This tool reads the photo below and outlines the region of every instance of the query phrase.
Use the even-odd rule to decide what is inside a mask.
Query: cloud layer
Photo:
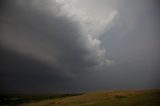
[[[6,46],[15,50],[23,53],[27,55],[31,55],[51,64],[55,64],[60,68],[64,67],[65,70],[71,71],[72,70],[67,68],[74,66],[78,69],[81,67],[93,66],[101,64],[105,64],[105,52],[104,48],[101,48],[100,45],[101,42],[97,39],[94,38],[89,34],[96,29],[90,29],[90,31],[84,31],[89,26],[82,26],[79,24],[84,24],[78,19],[73,20],[69,13],[64,11],[61,5],[60,5],[54,1],[49,0],[45,1],[41,1],[37,0],[29,1],[23,0],[21,1],[14,1],[13,5],[5,13],[2,19],[4,19],[3,24],[3,40],[2,45]],[[88,24],[92,24],[91,22]],[[75,13],[70,13],[73,14]]]
[[[151,88],[160,86],[159,82],[159,50],[160,52],[159,43],[159,9],[159,2],[155,0],[151,1],[145,0],[141,1],[137,0],[132,1],[130,0],[53,0],[0,0],[0,51],[1,49],[0,55],[1,61],[0,66],[0,82],[3,87],[0,88],[1,91],[20,92],[49,92],[88,91],[102,89]]]
[[[5,54],[9,50],[17,54],[13,57],[17,57],[17,63],[15,58],[11,59],[12,55],[8,57],[4,58],[5,64],[3,64],[3,69],[2,73],[7,75],[7,73],[13,73],[13,79],[18,80],[21,78],[23,78],[16,74],[28,73],[25,75],[30,79],[29,77],[32,77],[32,74],[37,74],[44,73],[50,76],[53,75],[52,81],[55,80],[55,76],[62,78],[72,78],[76,77],[78,73],[88,72],[91,71],[98,70],[102,67],[112,63],[106,56],[106,51],[102,46],[98,36],[102,33],[105,27],[109,25],[116,16],[117,15],[117,11],[112,12],[106,16],[107,20],[101,17],[97,18],[93,18],[88,12],[72,6],[71,1],[66,2],[64,1],[59,2],[54,0],[14,0],[16,1],[9,0],[4,1],[4,7],[1,14],[1,21],[2,25],[0,26],[2,30],[1,35],[2,40],[1,44],[2,50]],[[29,66],[30,62],[36,66]],[[5,68],[11,66],[14,65],[14,68]],[[38,66],[38,60],[42,64]],[[42,67],[47,67],[49,66],[49,69]],[[26,58],[30,58],[29,60]],[[20,78],[16,77],[19,76]]]

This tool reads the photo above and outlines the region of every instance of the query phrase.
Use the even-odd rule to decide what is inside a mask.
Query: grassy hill
[[[100,92],[90,93],[77,96],[67,97],[63,98],[53,99],[42,101],[36,103],[32,103],[23,105],[21,106],[160,106],[160,90],[142,90],[140,91],[116,91]]]
[[[160,90],[139,90],[135,91],[116,91],[98,92],[82,94],[60,94],[34,95],[19,95],[15,94],[5,95],[0,95],[0,106],[160,106]]]
[[[81,95],[79,94],[0,94],[0,106],[19,106],[21,104],[25,104],[37,102],[45,100],[55,99],[58,98],[62,98],[74,96]]]

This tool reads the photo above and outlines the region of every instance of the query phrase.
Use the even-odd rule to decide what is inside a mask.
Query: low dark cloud
[[[1,15],[1,36],[2,40],[1,44],[3,53],[1,57],[5,61],[2,61],[1,66],[1,78],[2,84],[7,91],[6,87],[7,88],[13,91],[17,89],[25,89],[27,91],[27,86],[32,88],[35,85],[39,86],[43,86],[47,84],[50,85],[54,84],[58,86],[56,83],[66,82],[63,79],[71,79],[75,78],[78,74],[90,71],[97,67],[104,62],[103,57],[101,60],[101,55],[97,53],[97,48],[93,46],[88,42],[88,38],[82,32],[79,25],[79,22],[75,20],[68,17],[66,12],[61,9],[61,5],[57,4],[54,0],[53,1],[49,0],[44,1],[32,0],[14,0],[16,1],[9,0],[5,0]],[[37,91],[34,88],[33,91]]]
[[[42,92],[69,92],[86,91],[110,89],[156,88],[160,87],[159,78],[160,73],[159,60],[160,62],[159,53],[160,49],[159,44],[160,39],[159,34],[159,2],[155,0],[153,2],[145,0],[141,1],[135,0],[136,1],[120,0],[100,0],[99,5],[96,7],[98,1],[87,0],[86,5],[92,14],[90,15],[97,16],[95,24],[91,16],[90,16],[82,10],[80,17],[72,13],[68,13],[72,8],[69,8],[67,11],[64,9],[65,5],[62,0],[62,4],[55,1],[57,0],[0,0],[0,59],[1,57],[0,66],[0,91],[3,92]],[[101,31],[103,30],[105,21],[108,25],[115,24],[106,28],[106,32]],[[81,22],[81,18],[85,18],[88,17],[88,21]],[[107,59],[108,57],[115,62],[110,66],[106,65],[113,62]],[[103,24],[98,24],[101,17]],[[106,22],[104,16],[110,17]],[[106,11],[107,9],[107,14],[102,14]],[[84,27],[80,25],[85,23]],[[84,32],[89,29],[88,33]],[[95,4],[91,5],[91,1]],[[112,3],[107,7],[108,3]],[[72,4],[72,1],[67,2]],[[90,35],[96,33],[94,36]],[[101,33],[102,35],[95,35]]]
[[[1,61],[1,69],[0,67],[1,73],[0,71],[1,79],[0,77],[1,85],[1,90],[4,91],[17,91],[18,93],[18,89],[21,92],[25,92],[26,89],[31,90],[31,89],[34,91],[39,90],[35,88],[42,87],[39,89],[43,89],[46,87],[43,85],[53,84],[53,86],[59,83],[61,83],[65,81],[65,80],[69,80],[69,78],[65,77],[61,74],[57,74],[56,72],[60,70],[53,67],[52,67],[45,63],[19,53],[12,50],[4,49],[6,48],[1,48],[1,54],[0,56],[2,60]],[[41,86],[42,85],[44,86]]]

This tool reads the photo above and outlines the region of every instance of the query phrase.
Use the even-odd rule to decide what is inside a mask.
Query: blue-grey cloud
[[[80,25],[79,21],[67,16],[69,14],[61,7],[63,6],[59,4],[52,0],[45,0],[47,1],[39,0],[16,0],[14,1],[10,0],[6,0],[3,4],[4,6],[1,12],[1,40],[2,38],[1,46],[4,53],[1,57],[3,58],[2,65],[3,67],[1,71],[2,80],[4,85],[2,86],[8,86],[7,88],[11,89],[12,83],[16,83],[17,88],[25,88],[26,86],[40,85],[46,84],[46,80],[51,84],[57,81],[58,84],[61,79],[71,79],[75,77],[80,73],[88,72],[97,69],[106,64],[106,58],[105,51],[101,47],[99,41],[90,37],[84,33]],[[23,81],[27,83],[23,85]],[[59,78],[59,81],[56,80]]]
[[[159,19],[160,15],[159,2],[155,0],[152,1],[146,0],[141,1],[137,0],[132,1],[130,0],[86,0],[86,2],[79,0],[72,1],[72,0],[26,0],[1,0],[0,7],[0,36],[0,50],[1,66],[0,79],[2,87],[0,91],[21,92],[56,92],[61,91],[66,92],[75,91],[86,91],[108,89],[122,89],[155,88],[160,87],[159,78],[160,73],[159,60],[160,62],[159,53],[159,39],[160,41]],[[115,63],[110,66],[107,65],[113,62],[111,60]]]

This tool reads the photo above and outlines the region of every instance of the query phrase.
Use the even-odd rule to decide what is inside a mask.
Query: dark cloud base
[[[47,64],[46,64],[43,62],[36,60],[32,58],[18,53],[14,51],[2,48],[0,49],[1,53],[0,55],[1,61],[0,66],[0,80],[1,86],[0,91],[3,92],[36,92],[41,91],[42,93],[44,88],[45,89],[48,85],[52,84],[52,88],[54,89],[54,85],[57,86],[61,84],[63,81],[63,83],[70,79],[66,77],[59,75],[58,75],[53,71],[57,71],[57,69],[55,69]],[[56,86],[55,88],[57,88]]]
[[[26,4],[21,5],[17,4],[16,0],[0,0],[0,41],[0,92],[5,93],[13,92],[20,93],[27,93],[72,92],[77,92],[101,90],[114,89],[135,89],[156,88],[160,88],[160,66],[159,68],[160,58],[159,54],[160,50],[159,45],[160,36],[159,23],[159,0],[153,0],[153,4],[149,4],[149,8],[144,7],[137,1],[127,1],[126,5],[121,9],[119,10],[121,14],[120,21],[117,26],[105,33],[108,36],[102,36],[102,45],[106,46],[107,51],[109,54],[117,63],[112,66],[106,66],[98,68],[96,67],[100,64],[96,56],[94,53],[97,49],[95,51],[86,47],[88,43],[85,36],[81,32],[78,25],[79,23],[63,14],[62,16],[58,16],[59,12],[62,12],[59,5],[53,3],[55,10],[53,15],[45,9],[46,5],[39,4],[38,8],[30,5],[31,0],[27,0]],[[124,31],[132,25],[132,23],[136,23],[127,36],[118,43],[117,39],[121,35],[125,35]],[[144,0],[142,4],[149,3]],[[151,22],[153,26],[148,26]],[[115,46],[107,46],[109,45],[117,45]],[[137,5],[137,8],[133,7]],[[4,33],[6,30],[7,34]]]

